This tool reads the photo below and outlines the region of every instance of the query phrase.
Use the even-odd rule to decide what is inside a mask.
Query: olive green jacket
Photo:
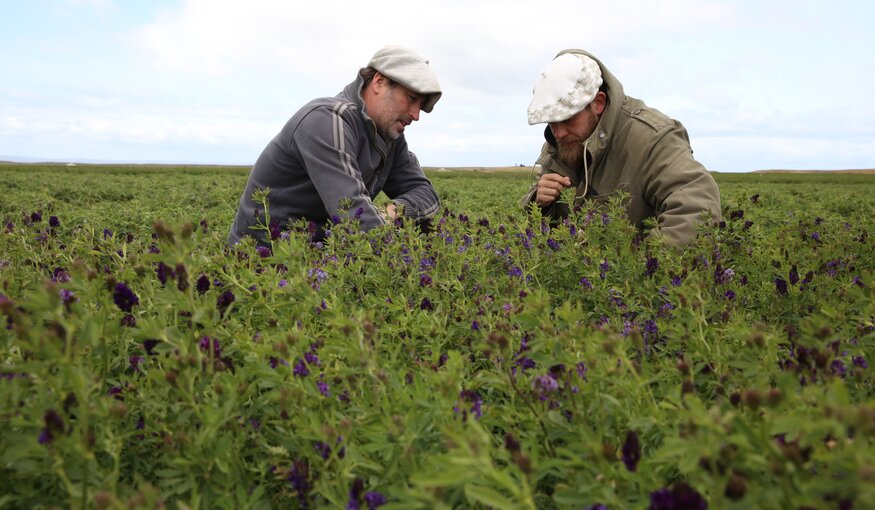
[[[545,130],[546,141],[536,164],[541,166],[540,174],[556,173],[569,177],[576,190],[575,205],[585,198],[600,201],[617,192],[628,192],[627,208],[629,220],[640,228],[646,218],[657,218],[657,227],[650,235],[663,235],[670,244],[685,245],[695,237],[697,227],[709,212],[711,220],[719,222],[721,213],[719,190],[713,177],[693,156],[686,130],[681,123],[646,105],[642,101],[625,95],[622,85],[598,59],[583,50],[566,50],[560,53],[580,53],[593,58],[600,67],[608,100],[606,108],[594,132],[584,143],[587,154],[587,168],[572,168],[558,160],[558,150],[549,125]],[[568,206],[562,202],[543,207],[543,214],[557,219],[568,215]],[[535,201],[537,184],[522,198],[523,207]]]

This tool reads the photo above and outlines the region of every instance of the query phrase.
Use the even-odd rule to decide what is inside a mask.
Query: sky
[[[816,170],[875,168],[875,105],[871,93],[875,79],[875,1],[689,0],[562,1],[460,0],[385,2],[265,0],[0,0],[0,160],[250,165],[296,110],[313,98],[336,95],[382,45],[405,45],[431,61],[444,93],[431,114],[425,114],[405,132],[410,147],[426,167],[532,165],[539,154],[544,125],[528,126],[526,112],[535,78],[558,52],[567,48],[584,48],[598,57],[624,85],[625,92],[685,124],[696,159],[715,172],[745,172],[764,169]]]

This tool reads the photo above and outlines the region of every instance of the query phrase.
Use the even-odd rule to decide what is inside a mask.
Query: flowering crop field
[[[702,228],[697,241],[682,251],[641,235],[624,220],[620,201],[582,209],[555,226],[516,204],[533,179],[529,172],[430,172],[444,209],[427,230],[404,222],[358,233],[353,216],[338,219],[325,243],[310,243],[306,224],[274,229],[271,250],[245,243],[228,250],[224,241],[248,172],[243,168],[0,165],[0,325],[0,472],[0,508],[564,508],[653,509],[705,508],[824,509],[875,508],[875,403],[872,367],[875,335],[875,175],[791,174],[719,174],[724,222]]]

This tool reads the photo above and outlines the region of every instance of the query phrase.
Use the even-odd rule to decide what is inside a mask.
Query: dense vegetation
[[[0,204],[0,381],[0,507],[167,508],[800,508],[874,508],[875,499],[875,403],[871,365],[875,343],[875,176],[828,174],[719,174],[724,222],[703,228],[696,243],[681,251],[642,236],[623,220],[619,202],[577,212],[566,222],[553,226],[515,205],[534,178],[527,172],[429,172],[445,207],[428,232],[406,223],[358,233],[353,218],[339,219],[325,243],[311,243],[304,223],[278,234],[270,251],[247,244],[228,250],[224,241],[248,172],[243,168],[0,166],[5,191]]]

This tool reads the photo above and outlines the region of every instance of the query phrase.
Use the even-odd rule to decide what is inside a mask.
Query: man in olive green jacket
[[[650,234],[663,236],[670,244],[683,246],[696,236],[697,226],[707,219],[719,222],[721,213],[719,190],[712,176],[693,156],[686,130],[679,122],[646,105],[642,101],[625,95],[622,85],[593,55],[581,50],[564,50],[539,75],[528,111],[529,125],[548,123],[544,133],[546,141],[537,162],[541,167],[539,180],[523,198],[522,204],[536,203],[546,216],[558,219],[568,215],[568,205],[556,201],[565,188],[575,186],[575,205],[586,199],[600,200],[618,191],[628,192],[627,212],[630,221],[641,228],[646,218],[657,218],[657,227]]]

